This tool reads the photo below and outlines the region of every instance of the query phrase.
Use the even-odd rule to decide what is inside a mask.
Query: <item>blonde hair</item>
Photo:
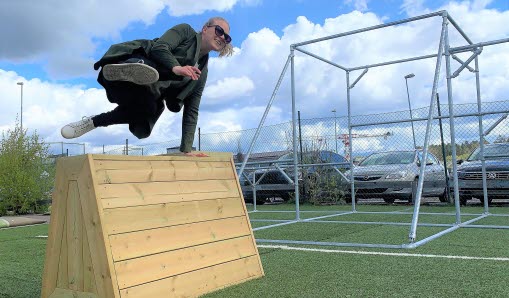
[[[233,45],[232,47],[231,43],[227,43],[219,52],[219,57],[225,57],[232,56],[234,52]],[[219,20],[224,22],[229,26],[230,26],[227,20],[221,17],[212,17],[205,23],[204,27],[207,26],[211,26],[215,25],[215,22]]]

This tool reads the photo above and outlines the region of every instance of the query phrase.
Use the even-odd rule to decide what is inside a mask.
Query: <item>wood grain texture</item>
[[[209,153],[209,157],[191,157],[180,154],[168,156],[123,156],[89,155],[62,159],[58,161],[52,216],[50,224],[41,298],[69,298],[172,297],[195,297],[224,287],[260,277],[264,274],[231,154],[227,153]]]
[[[244,215],[241,205],[242,204],[238,198],[221,199],[176,203],[174,203],[110,209],[104,210],[104,223],[109,235],[114,234],[138,231],[143,230],[177,225],[232,217]]]
[[[93,175],[94,169],[91,167],[92,163],[91,156],[88,156],[87,162],[83,168],[78,180],[78,185],[80,193],[80,200],[83,213],[85,227],[89,243],[89,246],[92,257],[92,263],[95,275],[95,281],[98,297],[120,297],[118,289],[118,284],[113,270],[113,261],[111,255],[111,251],[106,234],[104,230],[102,206],[95,190],[96,186]]]
[[[239,259],[255,255],[256,252],[248,236],[236,238],[194,246],[177,250],[142,257],[114,263],[120,290],[122,289],[176,275]]]
[[[213,266],[168,278],[121,290],[121,294],[123,298],[142,298],[165,297],[197,297],[203,294],[229,286],[237,284],[253,279],[261,277],[260,267],[257,260],[257,256],[253,256]]]
[[[158,182],[148,183],[109,184],[102,184],[97,187],[98,197],[102,199],[107,198],[115,198],[136,197],[144,199],[145,197],[150,196],[170,194],[189,194],[198,193],[221,192],[232,192],[238,195],[235,179],[229,180],[213,180],[191,181]]]
[[[214,220],[189,224],[185,224],[173,226],[115,235],[110,235],[110,243],[114,260],[119,261],[183,248],[243,236],[250,235],[250,230],[247,228],[245,216]]]

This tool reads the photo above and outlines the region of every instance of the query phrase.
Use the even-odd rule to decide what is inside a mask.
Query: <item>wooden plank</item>
[[[114,263],[120,290],[126,288],[164,278],[177,275],[215,265],[255,255],[256,252],[249,237],[241,237],[232,239],[200,245],[163,253],[138,258]]]
[[[92,257],[92,262],[95,275],[95,281],[98,297],[120,297],[116,276],[113,271],[113,261],[111,255],[111,251],[105,231],[101,203],[96,194],[96,185],[93,174],[95,171],[92,166],[93,162],[89,154],[87,162],[83,168],[78,180],[78,185],[80,193],[80,198],[81,206],[83,211],[84,223],[88,239],[89,246]]]
[[[153,161],[162,160],[173,160],[196,161],[202,162],[205,161],[229,161],[232,155],[231,153],[213,152],[203,152],[210,156],[206,157],[198,157],[186,156],[182,154],[171,155],[149,156],[120,155],[106,155],[102,154],[96,155],[95,154],[91,156],[93,160],[122,160],[126,161],[141,160],[155,160]]]
[[[93,267],[91,254],[88,239],[86,232],[86,227],[84,224],[83,239],[82,243],[83,247],[83,292],[93,293],[97,294],[95,279],[95,275]],[[82,220],[81,218],[82,223],[84,223],[83,215],[81,213]],[[80,208],[81,210],[81,205]]]
[[[145,205],[149,205],[169,203],[187,202],[192,201],[203,200],[218,199],[235,197],[239,196],[236,189],[229,189],[228,191],[220,192],[191,193],[189,194],[172,194],[154,195],[142,196],[138,195],[133,197],[123,197],[102,199],[102,204],[105,209]]]
[[[121,294],[122,298],[142,298],[165,297],[195,297],[232,285],[238,284],[253,279],[261,277],[261,273],[256,256],[246,258],[233,261],[209,267],[199,270],[137,286],[121,290]]]
[[[69,219],[66,214],[61,224],[63,228],[61,239],[62,239],[60,250],[57,255],[59,259],[57,275],[56,287],[63,288],[67,289],[69,287],[68,272],[68,249],[67,232],[67,227]]]
[[[265,275],[257,247],[249,216],[243,196],[240,183],[238,178],[237,173],[233,159],[233,157],[230,158],[230,163],[231,169],[235,176],[236,186],[237,184],[237,190],[240,194],[241,202],[244,214],[245,214],[244,220],[246,221],[245,223],[248,227],[253,245],[255,248],[258,261],[262,277],[263,276]]]
[[[110,236],[110,243],[114,260],[119,261],[183,248],[243,236],[252,234],[247,225],[245,217],[236,217],[190,224],[181,225],[141,231]]]
[[[66,289],[58,288],[56,288],[49,298],[99,298],[96,294],[92,293],[82,292]]]
[[[69,193],[67,199],[67,222],[66,226],[67,234],[67,254],[68,262],[67,260],[68,271],[67,269],[69,286],[68,287],[70,290],[83,291],[83,247],[82,243],[83,239],[83,233],[82,228],[83,224],[81,220],[82,216],[81,208],[79,200],[79,193],[77,181],[69,181]]]
[[[190,164],[188,167],[182,167],[182,164],[177,167],[171,166],[160,169],[152,169],[148,168],[142,169],[122,169],[100,170],[97,171],[97,180],[99,184],[139,183],[150,182],[155,182],[191,180],[229,179],[234,179],[235,177],[229,168],[225,167],[197,167],[196,163],[180,162]]]
[[[83,166],[87,159],[87,155],[78,155],[80,156],[62,157],[57,159],[57,163],[63,163],[65,166],[65,179],[70,180],[76,180],[78,175],[79,175]]]
[[[108,198],[137,197],[145,198],[144,197],[152,195],[175,194],[197,193],[218,192],[225,192],[238,191],[236,185],[236,181],[232,179],[230,180],[214,180],[192,181],[157,182],[149,183],[110,184],[105,184],[99,185],[97,189],[98,195],[101,199]]]
[[[144,230],[190,223],[239,216],[243,213],[239,197],[223,199],[198,201],[177,203],[152,205],[111,209],[104,209],[104,225],[107,230],[109,235],[114,234]]]
[[[229,167],[229,162],[223,161],[207,161],[185,160],[172,160],[168,158],[164,160],[153,160],[146,158],[148,159],[136,160],[94,160],[94,166],[97,171],[108,170],[128,170],[167,169],[173,167],[180,169],[189,167],[192,168],[225,168]]]
[[[48,240],[46,246],[46,252],[43,277],[41,296],[43,298],[49,297],[56,287],[57,283],[59,262],[61,248],[65,221],[66,209],[66,197],[68,190],[68,184],[63,163],[59,161],[56,168],[55,187],[52,196],[52,211],[48,234]]]

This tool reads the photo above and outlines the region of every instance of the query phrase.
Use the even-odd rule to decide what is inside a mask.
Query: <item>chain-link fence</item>
[[[48,152],[50,156],[50,157],[71,156],[85,154],[86,152],[85,144],[83,143],[78,143],[56,142],[49,142],[45,144],[49,145],[48,146]]]
[[[335,202],[341,200],[349,202],[351,177],[355,182],[356,199],[379,198],[391,204],[397,200],[412,201],[421,164],[422,151],[425,138],[429,106],[408,111],[352,116],[351,121],[352,131],[350,140],[347,117],[331,117],[308,119],[297,119],[298,162],[312,166],[299,167],[297,174],[306,201],[313,186],[307,179],[311,177],[316,181],[317,176],[326,177],[322,184],[331,184],[330,189],[341,189],[331,198]],[[503,180],[504,175],[509,176],[509,167],[503,168],[503,159],[509,160],[509,150],[505,153],[503,145],[492,145],[509,142],[509,132],[507,116],[509,112],[509,101],[483,102],[480,109],[476,103],[454,105],[456,152],[457,159],[463,164],[458,165],[460,190],[462,204],[475,198],[482,200],[482,177],[479,162],[468,160],[471,153],[479,147],[481,134],[489,152],[498,152],[494,162],[486,155],[486,169],[490,186],[490,198],[503,199],[509,194],[509,188]],[[261,128],[259,136],[254,145],[245,172],[240,178],[245,197],[249,200],[255,196],[259,203],[274,197],[290,200],[294,191],[293,184],[295,173],[292,162],[293,137],[292,122],[286,122]],[[435,104],[429,139],[429,154],[425,168],[424,197],[434,197],[443,202],[451,201],[449,190],[452,165],[452,153],[448,104]],[[199,134],[195,140],[195,150],[231,152],[237,164],[244,160],[257,129],[238,131]],[[104,148],[102,153],[120,155],[155,155],[178,152],[180,139],[160,143],[137,145],[126,144]],[[69,143],[50,143],[50,152],[55,156],[76,155],[86,153],[85,144]],[[466,169],[473,169],[468,182],[463,178]],[[352,158],[355,169],[352,175],[349,162]],[[325,191],[321,197],[331,196],[330,191]],[[257,193],[253,194],[252,183],[256,184]],[[482,132],[478,127],[482,115]],[[319,167],[312,165],[317,163],[328,165]]]

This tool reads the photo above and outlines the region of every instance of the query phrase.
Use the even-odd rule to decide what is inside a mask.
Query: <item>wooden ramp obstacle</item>
[[[87,298],[132,297],[194,297],[263,276],[263,271],[231,154],[221,153],[209,153],[210,157],[165,156],[131,156],[85,155],[58,159],[57,170],[42,286],[42,298],[73,297]]]

